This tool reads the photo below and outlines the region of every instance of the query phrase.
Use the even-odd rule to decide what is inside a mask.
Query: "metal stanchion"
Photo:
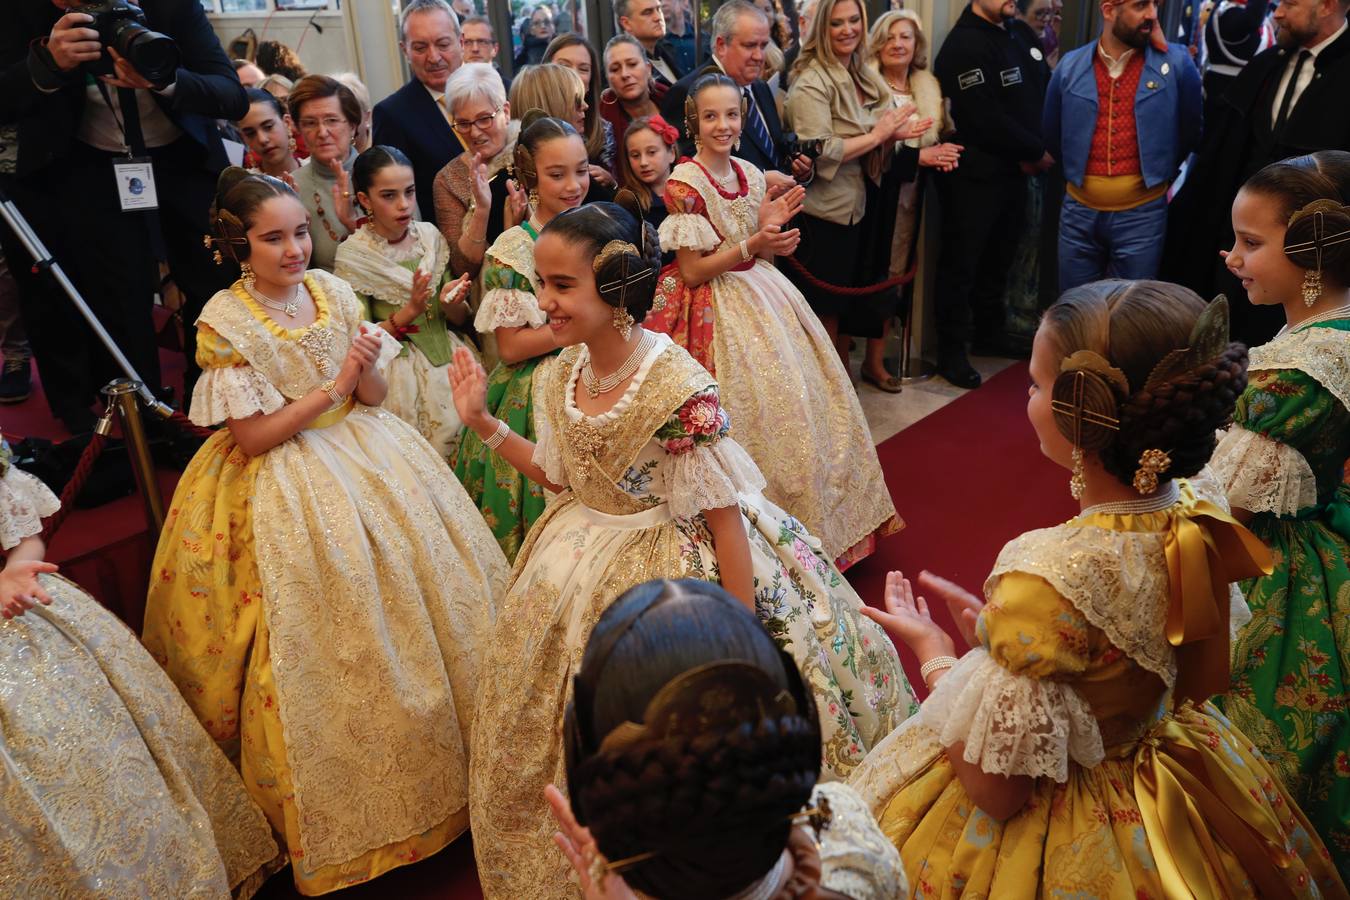
[[[101,389],[111,410],[115,404],[118,410],[123,436],[126,440],[133,471],[145,505],[148,524],[156,535],[162,530],[165,518],[163,503],[137,397],[142,388],[140,383],[126,379],[117,379]]]

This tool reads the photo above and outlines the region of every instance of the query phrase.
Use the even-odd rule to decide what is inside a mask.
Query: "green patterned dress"
[[[531,525],[544,511],[546,499],[542,488],[519,473],[504,458],[487,448],[476,434],[466,430],[454,461],[454,472],[473,501],[477,504],[508,560],[513,562]],[[527,223],[505,231],[489,248],[482,269],[482,300],[475,317],[474,327],[481,333],[492,334],[497,328],[543,327],[548,319],[537,303],[532,249],[538,233]],[[513,364],[499,363],[488,376],[486,403],[489,412],[507,423],[514,433],[534,441],[533,382],[537,368],[552,361],[557,352]]]
[[[1212,462],[1233,506],[1256,513],[1249,527],[1275,551],[1274,573],[1242,584],[1254,616],[1234,641],[1231,693],[1217,701],[1274,764],[1337,861],[1343,877],[1350,878],[1350,666],[1350,488],[1345,481],[1345,464],[1350,452],[1350,318],[1343,309],[1319,321],[1310,321],[1251,351],[1249,386],[1238,401],[1234,426],[1222,439]]]

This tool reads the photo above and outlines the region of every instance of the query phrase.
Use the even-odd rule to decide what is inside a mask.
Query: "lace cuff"
[[[1060,783],[1067,781],[1069,758],[1086,767],[1096,766],[1105,756],[1099,729],[1087,703],[1069,684],[1013,674],[999,664],[981,647],[969,651],[940,681],[918,712],[924,725],[934,732],[944,748],[963,741],[964,759],[991,774],[1049,777]]]
[[[54,514],[60,507],[60,501],[43,482],[31,474],[10,466],[0,481],[0,548],[8,552],[25,538],[42,533],[41,519]]]
[[[387,330],[371,323],[366,322],[368,332],[372,330],[381,336],[381,344],[379,354],[375,362],[375,370],[382,374],[386,372],[389,362],[400,354],[403,349],[401,342],[396,339]]]
[[[204,427],[220,424],[228,419],[243,419],[258,413],[268,414],[281,408],[286,402],[281,393],[261,372],[250,366],[236,366],[204,369],[194,389],[189,416],[194,424]]]
[[[670,468],[667,475],[668,500],[672,516],[689,519],[704,510],[738,505],[741,495],[753,495],[763,490],[766,483],[761,472],[745,450],[734,439],[724,438],[713,443],[694,446],[685,452],[672,454],[669,458]]]
[[[1293,515],[1301,509],[1315,505],[1317,501],[1316,479],[1305,457],[1294,447],[1277,441],[1263,434],[1235,425],[1221,436],[1210,464],[1219,481],[1224,487],[1230,506],[1254,512],[1266,512],[1281,515]]]
[[[547,323],[547,316],[539,307],[537,297],[530,292],[517,289],[494,288],[484,293],[474,321],[475,329],[481,333],[491,333],[494,329],[504,327],[541,327]]]
[[[661,248],[668,252],[680,249],[689,249],[703,251],[716,249],[719,244],[718,237],[709,220],[699,215],[688,213],[670,213],[660,226],[658,235]]]

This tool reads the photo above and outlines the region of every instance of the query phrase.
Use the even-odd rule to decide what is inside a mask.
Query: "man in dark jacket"
[[[1225,268],[1218,252],[1232,248],[1231,205],[1245,180],[1269,163],[1326,149],[1350,150],[1350,115],[1346,114],[1346,98],[1350,96],[1350,33],[1345,22],[1350,0],[1282,0],[1275,13],[1276,45],[1256,56],[1242,69],[1217,105],[1216,120],[1206,123],[1203,145],[1171,207],[1162,277],[1187,285],[1207,299],[1223,292],[1232,300],[1232,338],[1254,346],[1268,341],[1285,321],[1279,307],[1257,307],[1247,302],[1239,281]]]
[[[950,103],[956,131],[952,141],[964,147],[959,168],[935,178],[942,208],[941,246],[935,282],[940,374],[958,387],[977,388],[982,380],[967,359],[967,343],[973,341],[976,352],[1002,355],[1023,349],[1010,346],[1005,332],[1004,287],[1013,260],[1024,211],[1025,176],[1047,170],[1053,164],[1041,137],[1041,113],[1050,72],[1034,30],[1016,18],[1015,0],[971,0],[938,52],[934,70]]]
[[[424,221],[435,222],[433,187],[435,177],[445,165],[462,151],[463,146],[453,131],[444,95],[447,80],[462,64],[462,48],[459,21],[446,0],[409,0],[401,14],[401,47],[413,76],[407,84],[375,105],[372,116],[373,144],[395,146],[407,155],[413,167],[420,215]]]
[[[195,319],[208,298],[229,283],[228,271],[214,265],[202,242],[218,175],[229,162],[214,120],[237,120],[247,114],[247,97],[197,0],[139,0],[149,28],[173,38],[180,54],[180,65],[153,84],[127,60],[114,56],[115,74],[94,78],[86,68],[105,54],[92,20],[73,0],[13,0],[5,6],[6,27],[0,31],[0,122],[18,125],[18,154],[14,176],[6,178],[6,189],[128,359],[152,388],[160,386],[160,370],[152,317],[153,296],[160,286],[158,260],[167,259],[173,280],[183,292],[189,391],[195,370]],[[20,281],[23,312],[50,407],[72,432],[87,431],[94,420],[89,408],[106,382],[121,375],[67,298],[46,278],[27,278],[28,256],[6,232],[6,252]],[[146,191],[142,171],[114,167],[130,157],[150,161],[158,209],[137,208]]]

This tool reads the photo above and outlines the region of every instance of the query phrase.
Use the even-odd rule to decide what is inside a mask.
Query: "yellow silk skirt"
[[[1103,762],[1090,770],[1071,763],[1067,783],[1038,778],[1027,804],[1002,824],[975,807],[944,753],[928,758],[877,811],[882,830],[900,850],[916,898],[1119,898],[1123,900],[1261,897],[1344,897],[1348,896],[1327,851],[1272,770],[1247,739],[1208,704],[1202,710],[1186,707],[1160,720],[1142,740],[1109,750]]]

